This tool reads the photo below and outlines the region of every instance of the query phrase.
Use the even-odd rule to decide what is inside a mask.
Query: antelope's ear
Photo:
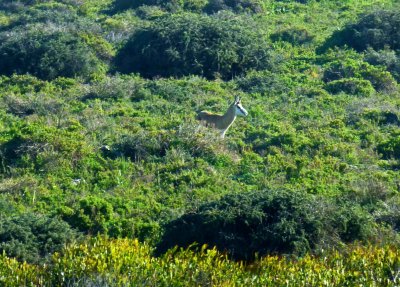
[[[239,96],[235,96],[235,102],[233,103],[237,104],[240,103],[241,100]]]

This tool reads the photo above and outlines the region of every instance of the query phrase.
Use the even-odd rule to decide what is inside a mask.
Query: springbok
[[[228,109],[224,115],[215,114],[207,111],[200,111],[198,114],[196,119],[201,121],[201,123],[207,127],[212,127],[217,129],[221,131],[221,137],[224,138],[226,132],[235,120],[237,116],[247,116],[248,112],[245,110],[241,104],[241,99],[236,96],[234,102],[230,105]]]

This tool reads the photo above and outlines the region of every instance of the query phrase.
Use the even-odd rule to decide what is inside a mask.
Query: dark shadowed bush
[[[314,39],[314,36],[309,33],[306,29],[302,28],[290,28],[283,30],[275,33],[271,35],[271,39],[274,41],[283,41],[288,42],[294,45],[301,45],[309,43]]]
[[[99,81],[92,84],[88,93],[83,96],[83,100],[95,99],[110,100],[117,100],[128,99],[132,100],[137,101],[143,98],[145,94],[142,87],[145,82],[138,77],[122,77],[118,75],[111,77],[106,77]]]
[[[396,50],[400,49],[400,12],[394,9],[392,10],[377,10],[371,13],[362,15],[357,23],[348,25],[343,29],[333,34],[320,49],[321,53],[328,48],[335,46],[342,46],[346,45],[353,48],[358,51],[362,51],[370,47],[376,50],[380,50],[388,47],[391,49]]]
[[[376,51],[370,48],[365,52],[365,58],[364,56],[365,61],[373,65],[375,65],[384,66],[393,76],[399,83],[400,79],[400,56],[398,56],[394,50],[386,49]]]
[[[318,246],[323,246],[330,242],[343,240],[347,242],[357,239],[365,239],[370,223],[368,217],[361,208],[340,203],[321,201],[314,197],[300,192],[278,191],[265,191],[224,196],[221,200],[203,205],[195,212],[185,214],[181,217],[171,222],[166,226],[165,233],[156,252],[161,253],[176,245],[186,247],[195,242],[212,246],[216,246],[219,250],[228,252],[232,258],[248,260],[254,258],[254,254],[264,255],[270,253],[288,253],[301,254],[314,249]]]
[[[169,11],[185,10],[188,11],[199,12],[203,11],[210,14],[218,12],[224,10],[229,10],[235,12],[242,12],[257,13],[262,12],[262,2],[259,0],[183,0],[120,0],[116,0],[113,4],[113,8],[114,12],[115,12],[132,8],[135,9],[144,6],[158,6]]]
[[[124,73],[138,72],[145,77],[168,76],[182,76],[192,74],[203,76],[207,78],[221,77],[227,79],[240,75],[250,69],[272,69],[273,58],[264,39],[260,29],[255,22],[248,17],[239,17],[229,13],[223,13],[213,16],[186,13],[178,15],[169,15],[156,20],[150,27],[144,28],[135,33],[116,57],[116,69]]]
[[[326,88],[327,91],[333,94],[338,94],[342,92],[347,94],[361,96],[368,96],[374,93],[374,89],[370,82],[362,79],[352,78],[343,78],[343,79],[331,81],[332,82],[327,83]]]
[[[159,6],[172,9],[176,9],[180,7],[182,4],[183,6],[182,1],[178,0],[115,0],[113,4],[113,8],[115,12],[124,10],[129,9],[135,9],[142,6]]]
[[[247,93],[274,94],[282,94],[287,93],[291,90],[289,89],[290,83],[281,78],[275,73],[268,71],[261,71],[257,72],[252,72],[248,73],[245,77],[241,77],[236,80],[238,87],[243,91]]]
[[[56,218],[50,218],[46,216],[32,213],[28,213],[15,217],[11,217],[4,220],[0,225],[0,252],[5,252],[8,256],[17,258],[18,260],[36,263],[44,259],[53,253],[62,249],[64,245],[72,241],[77,238],[77,233],[71,229],[69,225],[63,221]]]
[[[162,134],[158,134],[146,132],[142,131],[132,135],[124,135],[119,138],[115,143],[112,148],[115,155],[127,157],[133,161],[139,161],[153,157],[161,156],[165,155],[166,148],[168,144],[168,142]]]
[[[400,136],[399,134],[395,135],[393,135],[388,139],[379,144],[378,143],[377,150],[379,154],[381,154],[384,159],[388,159],[392,158],[399,159],[400,157]]]
[[[230,10],[236,12],[243,12],[258,13],[262,12],[262,2],[258,0],[210,0],[207,2],[209,2],[204,9],[205,12],[210,13],[215,13],[219,11],[226,10]]]
[[[17,28],[11,31],[4,32],[0,34],[0,70],[2,74],[9,75],[14,73],[21,74],[30,73],[42,79],[50,80],[60,76],[65,77],[73,77],[78,76],[87,77],[100,70],[100,62],[97,58],[94,51],[78,36],[67,32],[59,32],[41,31],[33,28],[27,31],[21,28]]]
[[[76,228],[81,231],[90,234],[95,235],[99,233],[107,233],[110,227],[112,218],[113,220],[113,206],[107,201],[101,198],[93,196],[88,196],[90,197],[83,198],[76,204],[72,208],[66,207],[62,208],[59,212],[64,220],[68,222],[72,227]]]
[[[196,12],[201,12],[207,4],[209,0],[115,0],[112,8],[113,12],[124,11],[122,10],[140,8],[153,6],[154,7],[156,6],[164,10],[171,12],[175,12],[180,10],[184,10]]]
[[[376,91],[391,92],[396,91],[396,82],[392,75],[381,67],[374,66],[362,61],[348,60],[346,61],[334,61],[328,64],[324,71],[323,80],[328,83],[328,89],[333,93],[339,93],[341,88],[344,92],[350,93],[361,94],[363,89],[368,89],[368,85],[365,81],[369,82]]]

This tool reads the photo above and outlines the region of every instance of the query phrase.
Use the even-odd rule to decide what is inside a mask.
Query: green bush
[[[170,11],[186,10],[187,11],[199,12],[203,11],[210,14],[218,12],[224,10],[229,10],[235,12],[244,12],[257,13],[262,12],[262,2],[259,0],[117,0],[113,2],[113,7],[115,12],[132,8],[134,9],[145,6],[158,6]]]
[[[370,63],[371,65],[375,65],[384,66],[393,76],[397,81],[400,81],[400,56],[397,55],[395,51],[389,49],[385,49],[377,51],[376,51],[371,48],[370,48],[366,50],[364,58],[366,62]]]
[[[248,17],[238,17],[228,13],[223,13],[213,16],[186,13],[178,15],[169,15],[156,20],[150,27],[144,28],[135,33],[117,55],[115,62],[118,70],[124,73],[139,72],[143,77],[170,76],[183,76],[193,74],[211,78],[220,77],[227,79],[240,75],[251,69],[272,69],[273,58],[260,30],[254,22]]]
[[[388,159],[392,158],[399,159],[400,157],[400,135],[394,135],[382,143],[378,144],[377,149],[378,153],[381,154],[384,159]]]
[[[109,100],[119,100],[128,99],[133,101],[137,101],[143,99],[144,95],[142,88],[145,82],[138,77],[123,77],[116,75],[118,76],[106,77],[101,80],[102,81],[94,82],[90,87],[88,93],[83,96],[84,100],[94,99]]]
[[[314,36],[309,33],[307,29],[303,28],[290,28],[279,31],[271,35],[271,39],[274,41],[283,41],[291,43],[293,45],[301,45],[309,43],[313,41],[314,37]]]
[[[347,203],[324,202],[303,193],[284,191],[265,191],[224,196],[221,200],[203,205],[196,211],[185,214],[180,218],[167,224],[164,234],[156,252],[161,253],[176,245],[186,247],[195,242],[212,246],[216,246],[220,250],[228,252],[230,256],[236,259],[252,259],[255,253],[262,255],[270,253],[289,253],[302,254],[327,243],[343,240],[347,242],[357,239],[365,239],[369,228],[371,227],[369,218],[361,208]]]
[[[340,83],[346,82],[346,84],[340,84],[346,89],[350,92],[352,90],[359,90],[356,88],[351,88],[350,82],[360,82],[353,86],[362,86],[361,82],[364,80],[368,80],[375,90],[386,92],[392,92],[396,90],[396,82],[390,73],[384,70],[380,67],[376,67],[362,61],[352,60],[347,60],[345,61],[334,61],[328,64],[324,70],[323,79],[327,83],[340,80]],[[331,90],[335,90],[334,94],[338,92],[334,88],[330,87]],[[338,83],[330,85],[337,86]],[[345,88],[344,85],[349,87]]]
[[[177,10],[183,7],[185,1],[179,0],[115,0],[113,4],[113,8],[114,12],[116,12],[128,9],[135,9],[142,6],[159,6],[167,9],[171,11]],[[193,2],[193,0],[191,1],[187,1],[189,2]]]
[[[60,209],[59,212],[63,219],[69,223],[73,227],[85,233],[95,235],[99,233],[102,234],[107,234],[111,226],[111,222],[113,218],[114,214],[113,207],[109,202],[101,198],[93,196],[81,198],[72,208],[66,207]]]
[[[342,92],[351,95],[364,96],[368,96],[374,93],[374,89],[370,82],[362,79],[352,78],[343,78],[345,79],[335,80],[330,82],[326,84],[326,90],[331,93],[334,94],[338,94]]]
[[[209,0],[207,5],[205,6],[204,11],[208,13],[215,13],[219,11],[226,10],[230,10],[236,12],[242,12],[259,13],[263,11],[262,1],[258,0]]]
[[[26,261],[35,263],[47,259],[53,253],[62,249],[66,244],[71,242],[77,238],[77,233],[71,229],[69,225],[63,221],[56,218],[51,218],[46,216],[33,213],[26,213],[21,215],[4,219],[0,225],[0,252],[4,252],[11,257],[15,257],[21,261]]]
[[[66,32],[58,32],[42,31],[35,29],[39,27],[26,30],[21,28],[17,28],[10,31],[0,33],[0,70],[2,74],[9,75],[14,73],[23,74],[28,73],[36,76],[42,79],[50,80],[59,77],[73,77],[80,76],[86,78],[92,74],[99,71],[101,67],[101,63],[96,56],[95,52],[79,37],[73,34]]]
[[[258,93],[263,95],[267,95],[286,94],[291,90],[288,82],[281,78],[275,73],[268,71],[260,71],[258,72],[249,72],[246,76],[238,78],[236,82],[239,88],[243,91],[247,93]]]
[[[388,47],[394,50],[400,50],[400,41],[398,40],[400,37],[400,12],[398,10],[384,10],[380,9],[372,12],[372,13],[361,15],[360,20],[356,23],[345,26],[344,29],[334,33],[326,42],[320,50],[321,52],[333,46],[342,46],[346,45],[353,48],[358,51],[363,51],[370,47],[377,51]]]
[[[165,155],[165,151],[167,146],[167,141],[161,133],[159,135],[146,132],[142,131],[144,132],[139,132],[133,135],[123,135],[116,141],[112,147],[113,155],[121,155],[130,159],[133,161],[138,161],[146,159],[153,157],[161,156]]]

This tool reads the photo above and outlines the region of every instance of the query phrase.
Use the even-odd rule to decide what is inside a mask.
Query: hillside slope
[[[381,246],[397,252],[400,223],[400,90],[400,8],[394,0],[343,1],[197,0],[177,1],[77,0],[5,0],[0,3],[0,250],[0,272],[12,261],[21,274],[25,272],[20,262],[27,261],[29,268],[56,268],[58,253],[69,254],[76,244],[89,244],[93,240],[108,244],[138,244],[147,250],[143,256],[161,256],[157,265],[168,260],[168,250],[176,245],[186,248],[195,242],[217,248],[231,260],[253,261],[260,257],[273,255],[304,256],[318,255],[332,249],[346,250],[346,246]],[[236,96],[240,96],[249,116],[237,118],[222,140],[215,130],[200,126],[195,119],[198,111],[225,112]],[[384,279],[393,284],[398,261],[391,260]],[[203,256],[199,253],[183,252],[179,257]],[[50,278],[49,286],[61,278]],[[381,253],[380,247],[367,247]],[[353,247],[361,254],[364,247]]]

